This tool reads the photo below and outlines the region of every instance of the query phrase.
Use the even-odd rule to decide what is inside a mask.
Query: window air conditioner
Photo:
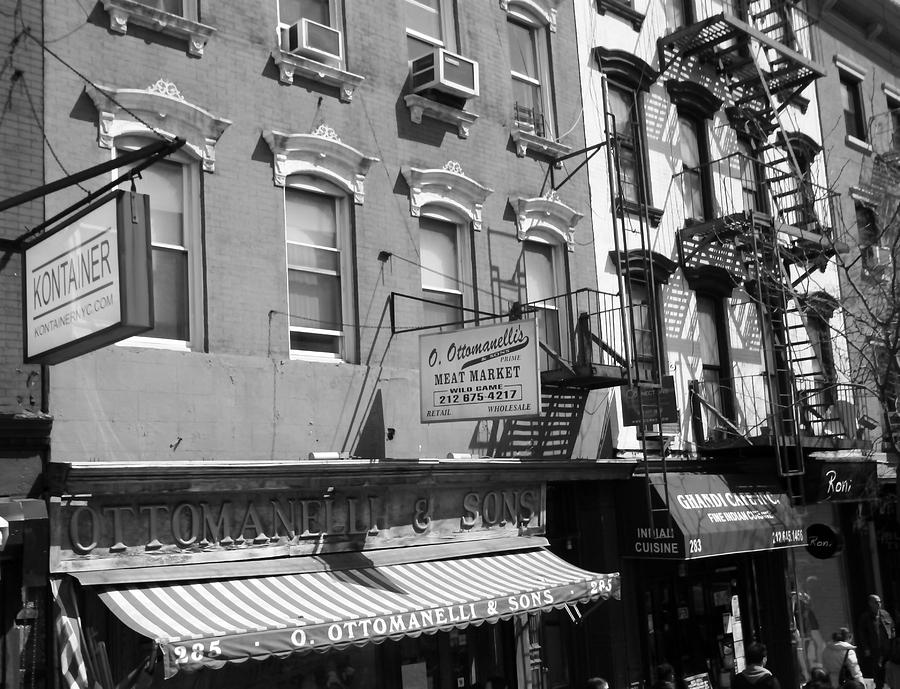
[[[417,93],[432,90],[448,95],[466,99],[479,96],[478,63],[435,46],[432,52],[410,62],[412,92]]]
[[[333,28],[304,18],[288,28],[288,51],[292,53],[302,55],[321,62],[334,63],[341,63],[343,55],[342,36],[340,31]]]

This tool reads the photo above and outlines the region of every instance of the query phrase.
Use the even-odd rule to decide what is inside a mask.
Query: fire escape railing
[[[624,379],[624,372],[628,367],[624,338],[620,324],[622,301],[620,295],[584,288],[576,291],[518,305],[513,310],[523,318],[536,318],[541,349],[540,366],[542,373],[559,373],[558,379],[569,383],[578,378],[602,377]]]
[[[726,381],[691,381],[691,391],[695,439],[702,444],[733,439],[750,443],[753,439],[772,435],[777,432],[778,424],[773,415],[776,405],[771,404],[765,374],[734,377]],[[872,426],[867,424],[865,417],[871,394],[858,386],[850,383],[834,383],[821,378],[796,382],[800,424],[799,436],[803,439],[843,440],[852,443],[871,442],[870,433]],[[734,412],[726,416],[723,410],[724,396],[729,396]]]
[[[712,235],[720,240],[746,230],[746,224],[752,220],[751,213],[760,223],[770,218],[777,230],[796,239],[824,243],[831,241],[835,200],[839,195],[828,188],[814,183],[802,176],[792,173],[785,164],[775,165],[742,153],[734,153],[696,167],[684,168],[673,176],[675,186],[679,191],[665,213],[673,213],[672,223],[682,228],[682,238]]]

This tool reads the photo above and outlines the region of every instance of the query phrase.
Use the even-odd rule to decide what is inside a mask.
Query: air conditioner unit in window
[[[463,99],[479,96],[478,63],[439,47],[434,47],[431,52],[410,62],[411,86],[412,93],[421,93],[431,91]]]
[[[289,27],[287,37],[288,43],[287,50],[292,53],[305,56],[318,61],[327,63],[338,64],[342,61],[343,54],[342,35],[340,31],[333,28],[304,18]]]

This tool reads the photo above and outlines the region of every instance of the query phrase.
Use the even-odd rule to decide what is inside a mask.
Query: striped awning
[[[221,580],[155,583],[94,587],[103,602],[124,624],[156,642],[162,653],[167,678],[184,669],[220,667],[226,663],[367,644],[502,620],[524,613],[544,611],[575,603],[619,596],[619,573],[600,574],[574,567],[544,549],[508,553],[348,569]]]

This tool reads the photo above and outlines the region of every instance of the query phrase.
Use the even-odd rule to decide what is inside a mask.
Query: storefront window
[[[795,666],[801,679],[809,676],[810,668],[821,664],[821,654],[826,644],[841,627],[854,628],[854,621],[848,605],[843,568],[843,553],[839,553],[828,559],[817,559],[804,549],[797,548],[791,551],[793,574],[791,578],[795,584],[791,593],[792,633],[795,655]],[[828,504],[808,505],[807,524],[829,524],[838,529],[834,512],[835,506]]]

